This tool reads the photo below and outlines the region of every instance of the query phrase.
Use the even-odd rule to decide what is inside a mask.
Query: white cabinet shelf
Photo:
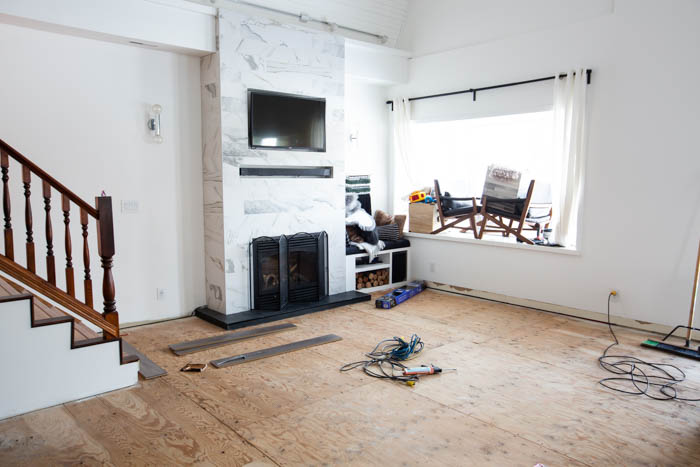
[[[379,263],[374,263],[370,264],[358,265],[355,268],[355,273],[362,272],[364,272],[376,270],[389,268],[392,266],[389,264],[381,263],[381,262]]]
[[[361,292],[370,293],[381,290],[399,287],[406,285],[411,278],[410,269],[410,246],[383,251],[376,257],[380,258],[378,263],[356,265],[357,258],[369,257],[368,253],[359,253],[352,255],[346,255],[346,291],[357,290]],[[381,269],[388,269],[389,283],[375,287],[356,289],[356,274]],[[402,265],[397,264],[395,254],[405,255],[405,261],[401,261]],[[405,274],[400,274],[401,269],[405,270]]]

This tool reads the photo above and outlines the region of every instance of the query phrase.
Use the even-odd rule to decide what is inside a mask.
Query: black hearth
[[[289,304],[318,302],[328,295],[328,239],[326,232],[300,233],[275,237],[260,237],[251,241],[252,298],[252,309],[258,311],[276,311],[285,310]]]
[[[370,295],[353,290],[329,295],[329,282],[328,237],[326,232],[301,233],[276,237],[259,237],[250,242],[251,300],[251,310],[229,314],[224,314],[210,309],[205,306],[195,309],[195,315],[225,329],[235,329],[288,318],[370,300]]]

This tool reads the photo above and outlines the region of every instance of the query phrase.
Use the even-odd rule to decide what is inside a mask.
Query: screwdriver
[[[407,368],[403,370],[403,376],[416,375],[428,375],[450,370],[457,371],[453,368],[447,369],[443,369],[434,365],[430,364],[429,366],[423,365],[419,367]]]

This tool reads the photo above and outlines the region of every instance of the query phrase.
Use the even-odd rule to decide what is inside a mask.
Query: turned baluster
[[[103,288],[104,308],[103,317],[109,322],[118,328],[119,321],[115,298],[115,287],[112,273],[113,257],[115,252],[112,208],[111,197],[105,196],[100,197],[96,197],[96,207],[98,212],[97,227],[98,253],[101,258],[101,262],[103,270],[103,279],[102,290]],[[109,334],[105,330],[104,335],[105,340],[110,340],[120,337]]]
[[[73,297],[75,297],[74,275],[74,271],[72,263],[72,245],[70,233],[70,199],[64,194],[62,194],[62,206],[65,229],[65,235],[64,233],[65,241],[66,263],[65,273],[66,277],[66,292]]]
[[[46,213],[45,227],[47,247],[47,256],[46,260],[47,268],[47,281],[53,285],[56,286],[55,265],[55,259],[53,251],[53,232],[50,212],[51,210],[51,185],[46,181],[42,181],[44,203],[45,205],[44,209]]]
[[[4,151],[0,151],[0,169],[2,174],[3,190],[4,232],[5,256],[13,261],[14,259],[13,236],[11,222],[11,203],[9,189],[9,177],[8,173],[9,169],[9,155]]]
[[[22,177],[24,189],[25,203],[25,216],[26,234],[27,238],[26,243],[26,247],[27,269],[34,274],[36,272],[35,259],[35,246],[33,240],[33,224],[31,203],[30,199],[31,193],[30,189],[31,181],[31,173],[28,167],[24,166],[22,168]]]
[[[82,231],[83,243],[83,253],[84,275],[84,284],[85,304],[93,308],[93,299],[92,284],[90,272],[90,256],[88,242],[88,214],[85,210],[81,208],[80,215],[80,219]]]

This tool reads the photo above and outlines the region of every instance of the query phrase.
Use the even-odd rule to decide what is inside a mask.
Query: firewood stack
[[[356,274],[356,289],[361,289],[375,287],[388,284],[389,282],[389,269],[380,269],[376,270],[367,272],[360,272]]]

